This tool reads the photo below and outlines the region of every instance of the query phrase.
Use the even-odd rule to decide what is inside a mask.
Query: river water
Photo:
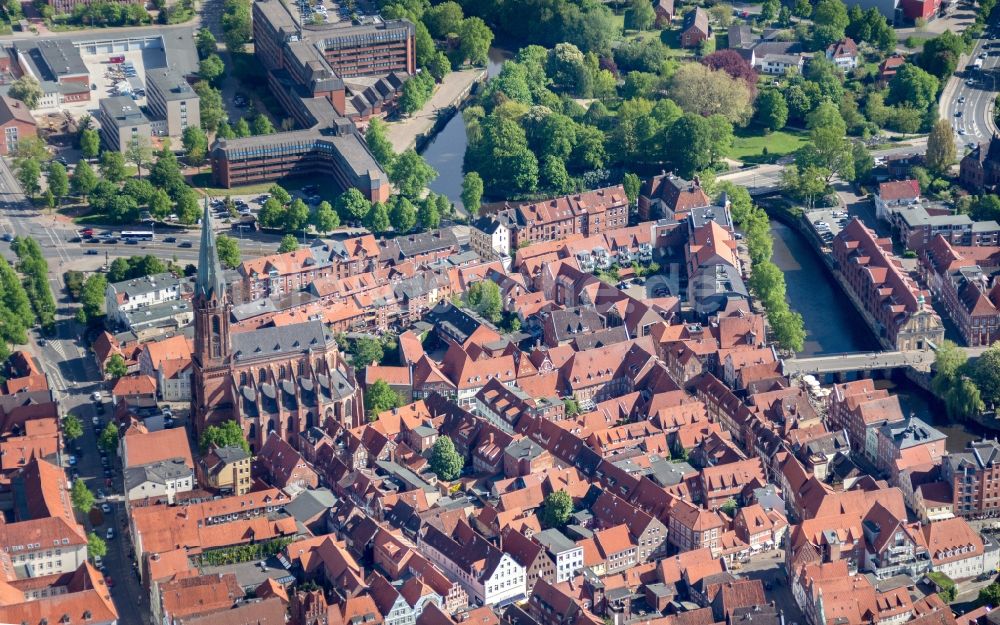
[[[457,112],[424,148],[421,154],[440,175],[428,186],[432,191],[446,196],[461,210],[461,188],[463,177],[462,165],[467,143],[467,137],[462,115]],[[498,48],[490,48],[487,70],[488,76],[492,77],[499,73],[504,61],[511,56],[509,52]]]
[[[827,268],[807,240],[795,230],[779,222],[772,221],[773,261],[784,273],[787,287],[787,297],[790,307],[802,315],[808,335],[800,356],[809,356],[881,349],[863,319],[827,272]],[[978,426],[950,422],[939,402],[928,393],[897,375],[898,382],[886,380],[875,380],[876,388],[886,388],[899,397],[903,414],[918,416],[948,436],[946,446],[949,451],[961,451],[968,441],[980,439],[986,432]]]
[[[877,350],[880,346],[863,319],[827,272],[825,265],[811,246],[798,232],[774,220],[770,225],[774,244],[772,261],[784,272],[789,306],[802,315],[807,329],[807,339],[800,356],[807,356]],[[461,208],[462,163],[468,140],[462,115],[458,112],[420,152],[439,175],[429,186],[434,192],[445,195]],[[887,387],[898,396],[905,415],[916,415],[934,426],[948,436],[947,447],[949,451],[960,451],[968,441],[980,439],[984,433],[981,428],[948,422],[938,401],[926,392],[908,382],[898,384],[881,380],[875,383],[880,387]],[[487,68],[489,78],[495,76],[511,53],[492,47]]]

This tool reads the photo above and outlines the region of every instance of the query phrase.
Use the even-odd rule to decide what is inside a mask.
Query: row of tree
[[[784,274],[772,261],[773,242],[770,231],[770,224],[766,211],[754,205],[748,191],[744,188],[727,182],[719,185],[720,190],[726,193],[731,205],[731,213],[734,221],[743,232],[751,262],[751,275],[748,286],[762,303],[767,313],[768,322],[774,338],[784,349],[795,352],[802,351],[806,335],[801,314],[791,310],[787,302]]]
[[[48,283],[48,264],[37,241],[30,237],[15,237],[12,247],[18,258],[17,270],[22,274],[23,286],[34,313],[33,317],[44,328],[50,328],[54,324],[56,308],[54,297]]]

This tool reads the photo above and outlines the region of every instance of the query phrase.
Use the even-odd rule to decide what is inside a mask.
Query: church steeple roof
[[[215,237],[212,230],[212,222],[207,195],[204,202],[204,211],[202,221],[202,229],[195,295],[210,299],[214,296],[221,299],[225,291],[225,284],[217,250]]]

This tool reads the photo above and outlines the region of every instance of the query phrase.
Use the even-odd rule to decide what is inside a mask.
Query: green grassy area
[[[744,129],[737,130],[733,146],[727,156],[734,159],[752,163],[761,163],[770,162],[795,151],[807,142],[808,137],[804,131],[790,130],[779,131],[764,135],[761,129],[755,125]],[[767,150],[766,155],[764,151],[765,146]]]

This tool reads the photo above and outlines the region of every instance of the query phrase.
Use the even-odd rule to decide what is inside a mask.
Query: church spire
[[[215,237],[212,231],[212,223],[207,195],[204,201],[204,211],[202,221],[202,231],[195,293],[195,297],[202,296],[207,300],[217,297],[221,300],[225,292],[225,285],[217,250]]]

